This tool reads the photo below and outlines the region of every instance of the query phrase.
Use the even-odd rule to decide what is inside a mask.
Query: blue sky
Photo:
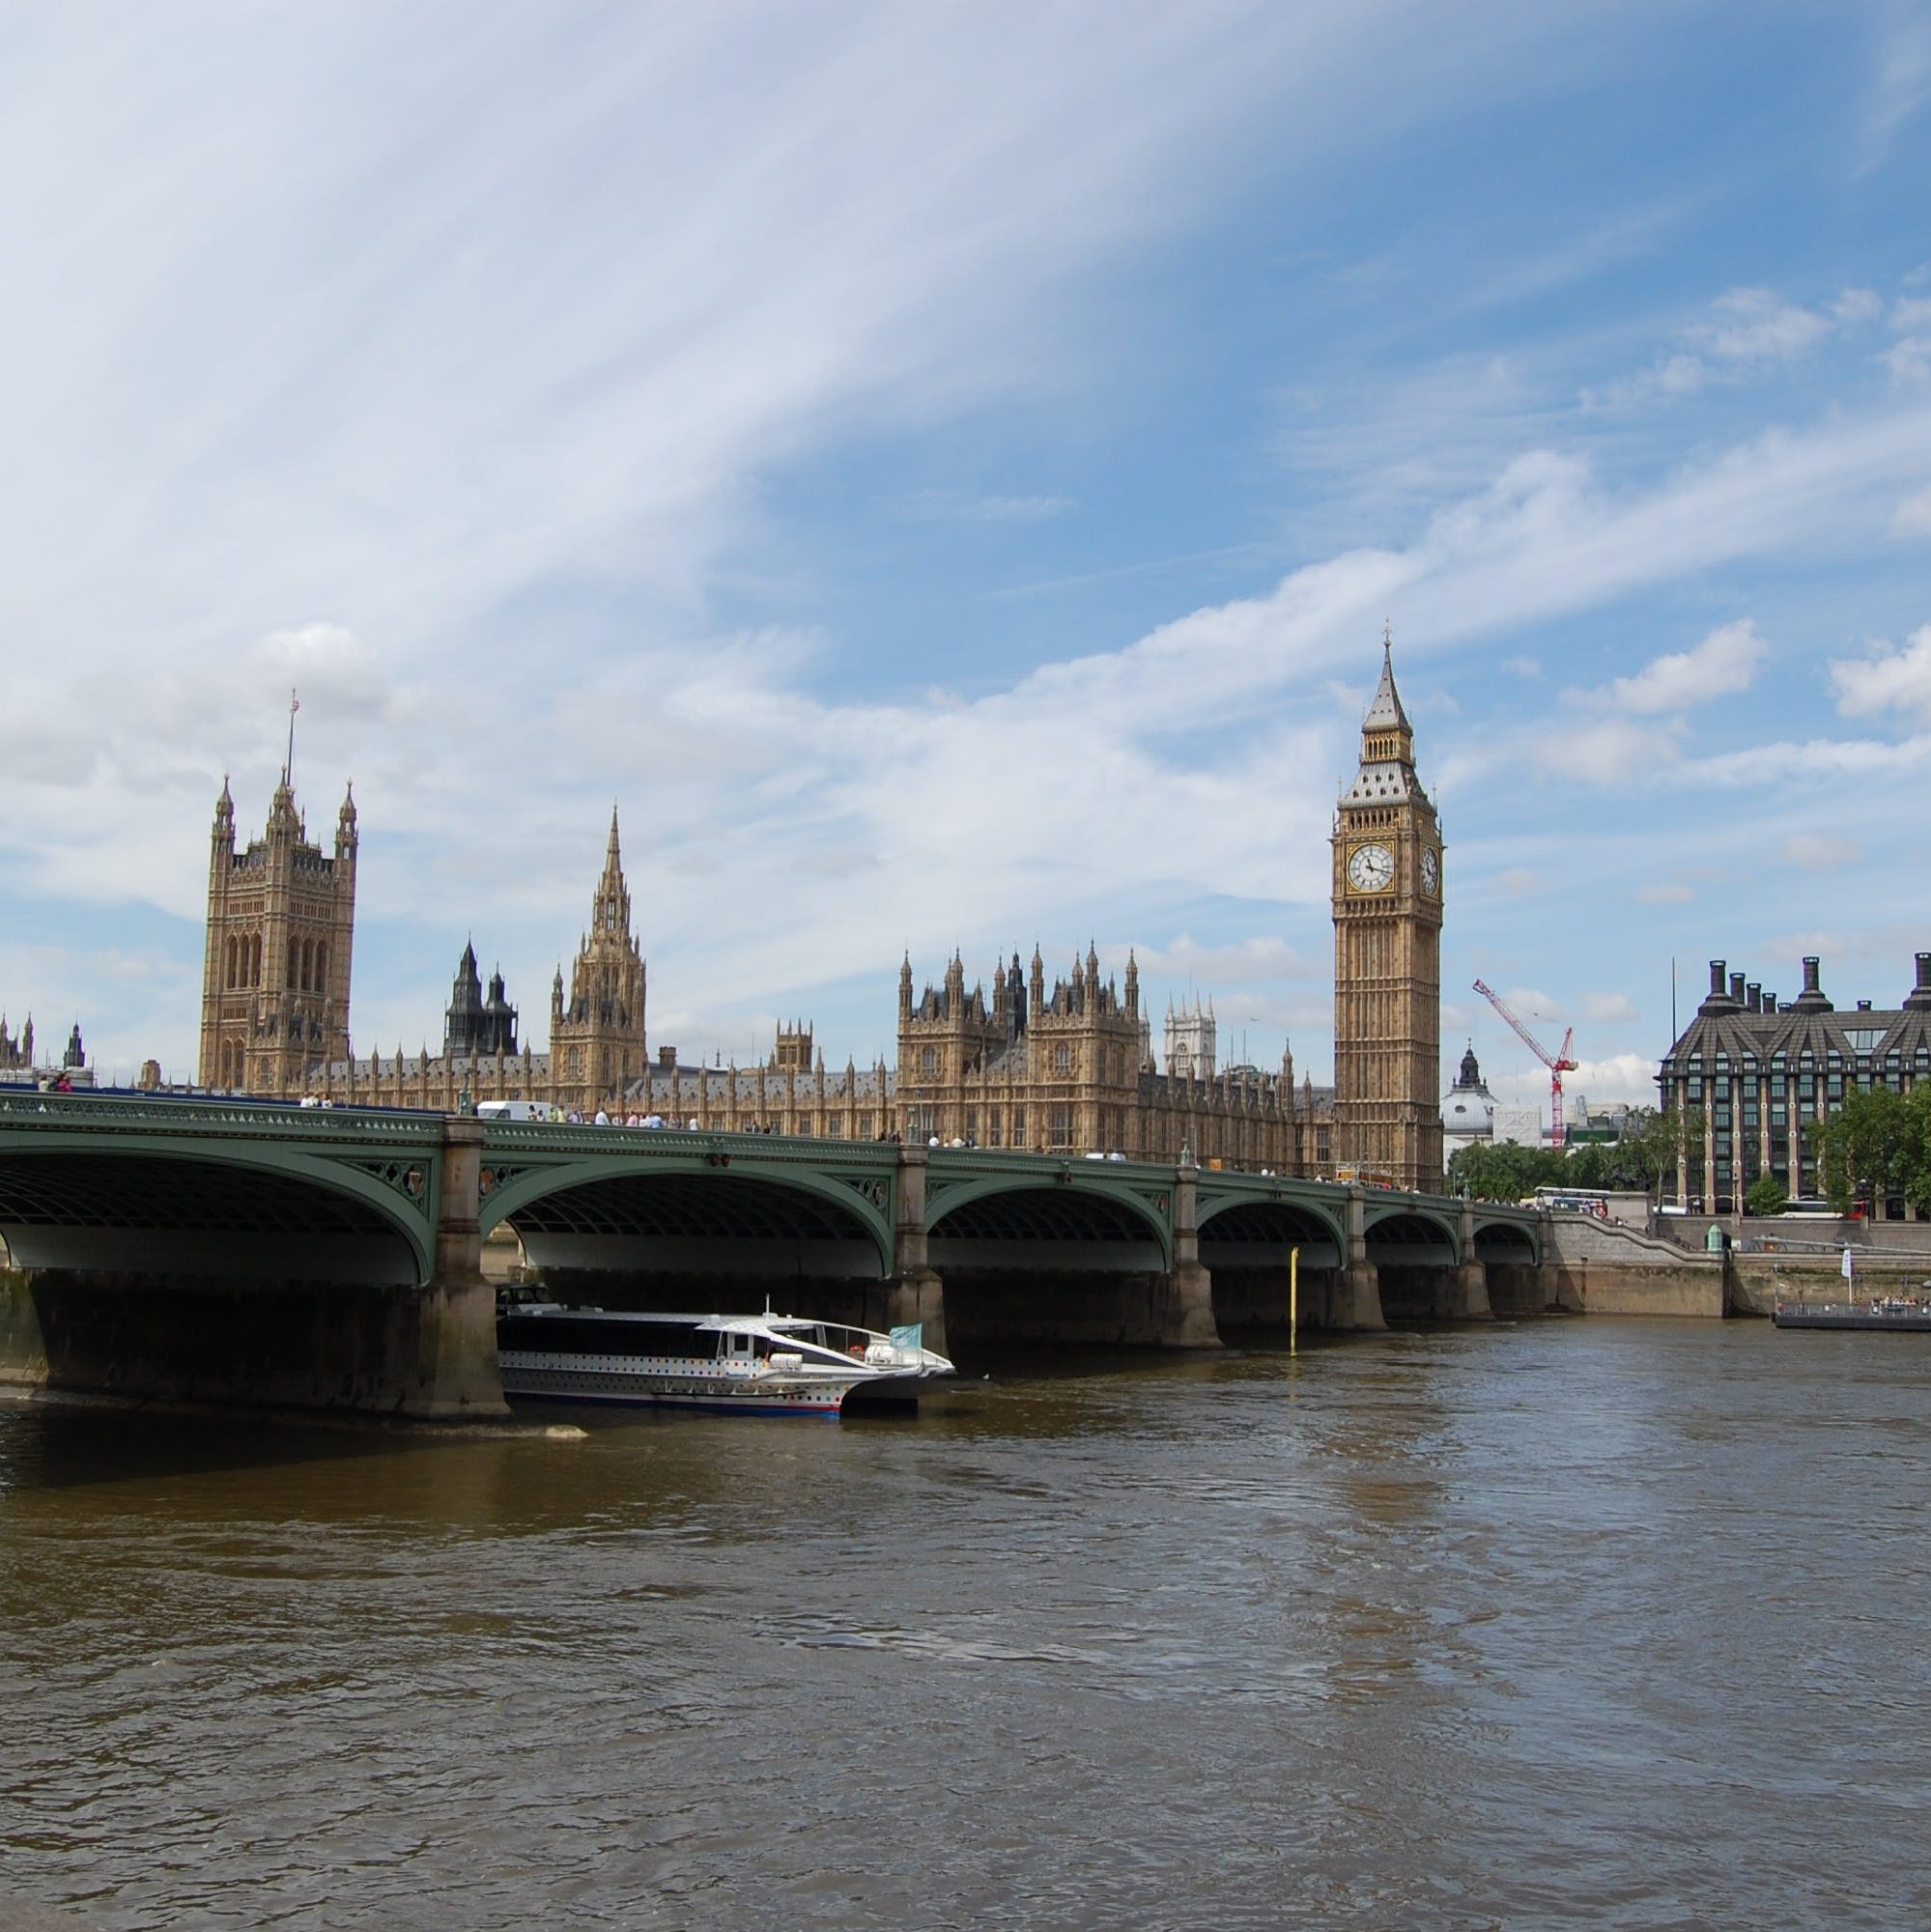
[[[434,1043],[464,938],[502,968],[540,1043],[553,967],[575,951],[616,799],[661,1043],[750,1060],[781,1015],[811,1017],[833,1064],[889,1053],[898,957],[935,980],[955,944],[976,975],[1002,950],[1139,958],[1150,997],[1210,991],[1235,1054],[1331,1067],[1327,826],[1391,620],[1402,685],[1449,841],[1443,1021],[1449,1069],[1471,1034],[1499,1093],[1536,1098],[1545,1076],[1467,986],[1478,973],[1576,1051],[1592,1099],[1643,1098],[1668,1035],[1671,958],[1690,1004],[1715,954],[1785,993],[1815,951],[1833,997],[1895,1004],[1931,935],[1921,808],[1931,739],[1931,10],[1917,5],[1300,6],[11,9],[0,113],[0,650],[7,743],[0,792],[0,1008],[52,1035],[78,1018],[105,1070],[193,1068],[209,819],[225,772],[244,829],[266,817],[293,684],[301,690],[297,788],[319,834],[354,778],[364,838],[352,1029],[359,1051]]]

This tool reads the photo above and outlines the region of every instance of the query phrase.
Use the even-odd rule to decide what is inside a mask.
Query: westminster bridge
[[[984,1150],[498,1121],[407,1111],[0,1092],[0,1233],[12,1257],[0,1308],[0,1381],[142,1397],[352,1407],[441,1417],[502,1412],[483,1243],[508,1226],[549,1288],[603,1307],[781,1308],[877,1326],[919,1321],[939,1349],[1025,1340],[1195,1348],[1286,1333],[1292,1268],[1302,1324],[1337,1331],[1542,1308],[1560,1299],[1545,1214],[1492,1204],[1192,1166]]]

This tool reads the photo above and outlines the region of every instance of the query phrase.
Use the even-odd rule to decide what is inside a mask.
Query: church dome
[[[1483,1081],[1471,1041],[1462,1060],[1458,1078],[1441,1102],[1441,1122],[1445,1135],[1489,1137],[1491,1133],[1495,1101]]]

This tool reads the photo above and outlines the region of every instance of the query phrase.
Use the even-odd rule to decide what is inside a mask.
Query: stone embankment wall
[[[1931,1282],[1931,1257],[1856,1257],[1854,1280],[1847,1285],[1836,1258],[1815,1255],[1732,1253],[1729,1259],[1728,1309],[1735,1315],[1770,1317],[1778,1300],[1841,1301],[1849,1291],[1862,1300],[1878,1294],[1922,1295]]]
[[[1596,1218],[1559,1213],[1550,1217],[1546,1269],[1554,1275],[1554,1302],[1588,1314],[1664,1316],[1718,1319],[1725,1313],[1725,1273],[1722,1257],[1690,1252],[1676,1243]]]
[[[1678,1245],[1693,1252],[1702,1251],[1712,1220],[1739,1244],[1775,1245],[1778,1251],[1839,1253],[1847,1242],[1860,1252],[1921,1256],[1931,1268],[1931,1220],[1865,1222],[1859,1220],[1783,1216],[1777,1217],[1660,1216],[1657,1231]]]

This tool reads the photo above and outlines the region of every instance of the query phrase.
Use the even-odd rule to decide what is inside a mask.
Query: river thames
[[[1931,1921],[1931,1343],[1914,1337],[1777,1334],[1767,1325],[1584,1320],[1405,1334],[1275,1353],[1004,1362],[905,1418],[860,1423],[656,1417],[599,1423],[584,1440],[357,1434],[0,1405],[1,1899],[68,1908],[92,1926],[1887,1927]]]

